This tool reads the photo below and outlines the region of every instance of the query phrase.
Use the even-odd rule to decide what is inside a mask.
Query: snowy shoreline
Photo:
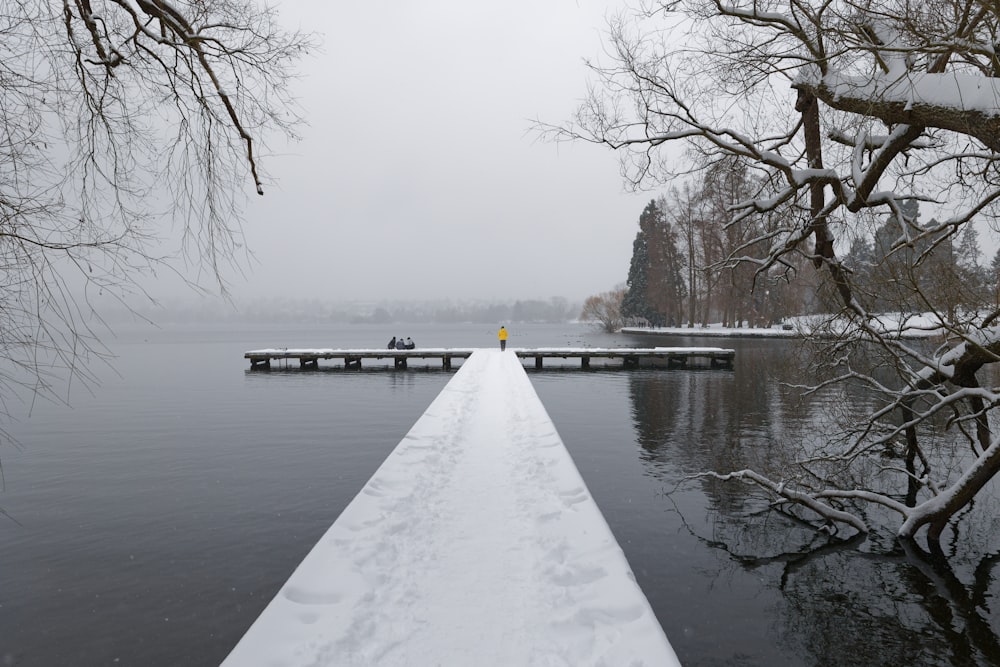
[[[789,318],[784,323],[768,327],[725,327],[718,323],[706,325],[669,327],[622,327],[617,333],[640,336],[663,336],[796,339],[803,338],[834,338],[842,336],[850,325],[846,319],[832,319],[827,314]],[[892,338],[913,339],[938,338],[947,335],[947,329],[931,314],[911,314],[890,313],[873,316],[869,322],[873,328]]]
[[[807,334],[796,330],[783,330],[779,328],[729,328],[711,326],[705,327],[697,326],[693,328],[683,327],[623,327],[617,333],[630,335],[681,336],[693,337],[760,338],[800,338]]]

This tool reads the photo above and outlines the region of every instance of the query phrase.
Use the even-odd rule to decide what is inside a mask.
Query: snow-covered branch
[[[709,477],[724,481],[741,481],[754,484],[769,491],[776,496],[788,502],[808,508],[820,517],[831,523],[838,523],[850,526],[862,534],[870,531],[863,520],[851,513],[837,509],[820,500],[821,495],[799,491],[792,488],[784,482],[776,482],[750,469],[745,469],[724,474],[713,472],[703,473],[692,478]],[[881,500],[892,503],[891,498],[879,499],[876,494],[868,494],[864,499],[872,501]]]
[[[997,101],[1000,97],[1000,80],[948,72],[950,73],[918,74],[910,73],[896,77],[876,74],[868,77],[828,74],[820,79],[806,73],[791,84],[795,89],[805,91],[823,101],[830,108],[854,114],[874,117],[891,126],[906,125],[921,128],[937,128],[973,137],[993,151],[1000,152],[1000,118],[995,112]]]

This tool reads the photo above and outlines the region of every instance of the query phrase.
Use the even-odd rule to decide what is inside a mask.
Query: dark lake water
[[[335,370],[251,372],[241,353],[259,347],[379,347],[393,335],[411,336],[422,346],[491,346],[495,328],[423,326],[365,326],[132,329],[112,341],[117,374],[103,371],[96,391],[73,391],[69,406],[41,403],[8,429],[18,441],[0,448],[5,484],[0,506],[13,520],[0,516],[0,665],[215,665],[223,658],[334,519],[453,375],[435,368],[353,372]],[[883,532],[852,542],[832,541],[770,511],[744,487],[683,479],[703,469],[734,470],[793,452],[830,410],[852,397],[819,395],[803,402],[771,376],[797,368],[787,340],[628,339],[570,324],[513,326],[510,346],[716,345],[738,349],[734,371],[529,369],[529,376],[624,551],[683,665],[1000,665],[1000,615],[995,613],[1000,555],[996,497],[987,497],[963,517],[944,561],[905,549]]]

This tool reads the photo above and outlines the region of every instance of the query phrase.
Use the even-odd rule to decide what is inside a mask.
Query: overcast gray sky
[[[279,4],[285,23],[321,33],[324,52],[303,62],[303,78],[296,85],[309,127],[303,128],[304,140],[265,164],[278,183],[250,202],[246,223],[247,241],[258,259],[248,277],[235,280],[232,291],[240,299],[253,295],[318,297],[332,299],[443,298],[501,300],[556,296],[579,298],[610,289],[626,278],[639,213],[654,193],[626,193],[618,173],[617,156],[610,150],[587,144],[553,144],[540,141],[529,129],[533,118],[556,122],[568,119],[585,93],[589,74],[582,60],[600,55],[606,15],[620,6],[618,0],[510,0],[501,3],[464,0],[287,0]]]

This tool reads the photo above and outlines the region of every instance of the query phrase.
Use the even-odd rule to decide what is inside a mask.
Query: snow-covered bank
[[[794,329],[784,330],[779,327],[759,328],[735,328],[710,325],[705,327],[697,326],[693,328],[683,327],[622,327],[619,333],[633,335],[677,336],[698,337],[726,337],[730,338],[747,337],[792,338],[802,337],[803,333]]]
[[[823,315],[814,315],[789,318],[782,324],[766,327],[725,327],[720,324],[672,327],[624,327],[619,330],[621,334],[640,335],[702,337],[765,338],[838,337],[845,335],[848,330],[857,328],[846,320]],[[872,316],[868,324],[883,336],[909,339],[938,337],[946,335],[947,331],[940,320],[931,314],[886,313]]]
[[[614,538],[513,351],[478,350],[469,358],[370,480],[312,550],[225,661],[223,665],[679,665],[675,655]]]

